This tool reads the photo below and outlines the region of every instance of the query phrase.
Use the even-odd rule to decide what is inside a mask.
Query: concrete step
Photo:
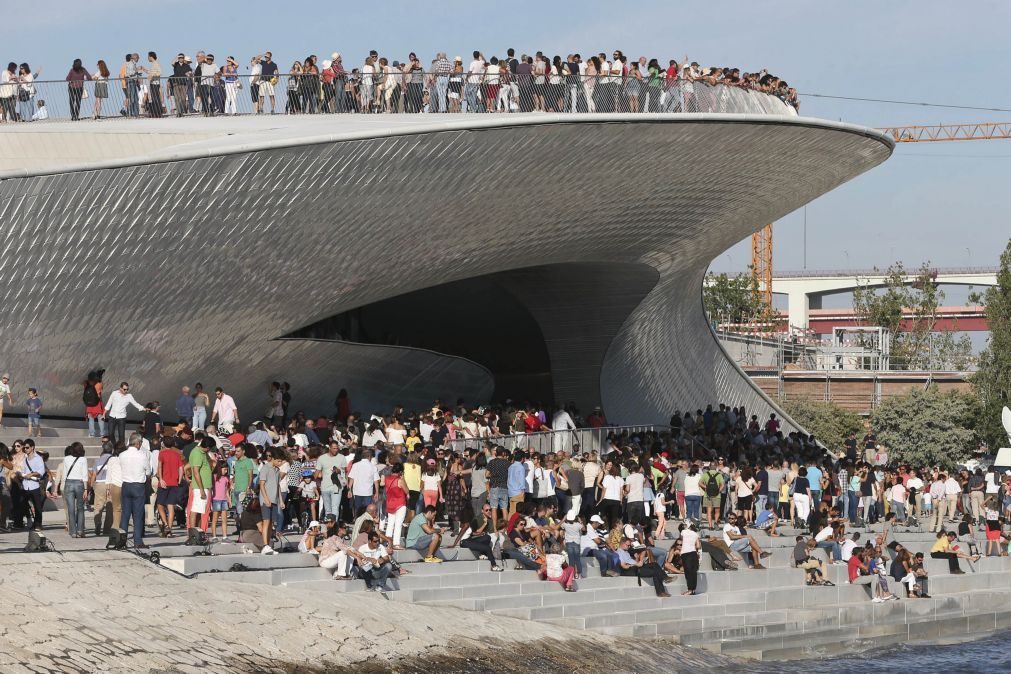
[[[240,564],[250,570],[270,570],[284,568],[307,567],[319,567],[315,555],[296,553],[285,553],[272,555],[252,554],[232,554],[192,557],[166,557],[161,560],[161,565],[188,576],[194,574],[214,572],[228,572],[234,564]]]

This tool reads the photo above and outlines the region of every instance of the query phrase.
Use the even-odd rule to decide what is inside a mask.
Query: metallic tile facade
[[[130,380],[138,400],[160,399],[168,410],[182,384],[222,385],[234,395],[246,420],[264,413],[267,383],[279,377],[292,383],[295,409],[330,413],[337,390],[347,387],[356,408],[427,405],[433,397],[483,399],[493,387],[486,369],[463,359],[411,349],[276,339],[317,320],[389,297],[471,276],[563,263],[615,264],[616,276],[593,280],[613,293],[608,316],[592,289],[545,287],[528,301],[546,336],[568,334],[590,345],[580,359],[562,342],[552,352],[555,390],[563,400],[578,390],[586,401],[599,396],[611,420],[638,423],[667,420],[673,408],[726,399],[763,414],[771,405],[727,358],[709,331],[701,307],[701,280],[711,259],[755,230],[887,159],[893,145],[873,131],[801,118],[731,116],[579,116],[550,120],[535,115],[497,125],[482,119],[473,128],[437,129],[305,145],[297,137],[291,144],[210,156],[0,180],[0,217],[5,224],[6,283],[2,287],[3,364],[17,387],[39,386],[49,414],[81,414],[79,381],[90,368],[107,367],[107,381]],[[446,313],[447,329],[467,322]],[[567,309],[551,311],[553,297]]]

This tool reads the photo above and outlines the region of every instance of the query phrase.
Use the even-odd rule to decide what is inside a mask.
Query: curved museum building
[[[264,414],[270,380],[290,381],[295,409],[329,414],[338,389],[347,388],[356,410],[425,406],[433,400],[541,399],[603,407],[612,422],[663,423],[675,409],[722,401],[765,415],[777,409],[728,358],[707,324],[701,301],[702,278],[714,258],[756,230],[888,159],[894,143],[874,130],[775,111],[738,114],[542,114],[265,116],[7,124],[0,132],[0,214],[5,230],[1,368],[10,372],[15,389],[38,387],[48,415],[82,415],[81,382],[88,370],[105,367],[107,387],[128,379],[138,401],[161,400],[169,419],[181,385],[222,386],[236,398],[244,422]]]

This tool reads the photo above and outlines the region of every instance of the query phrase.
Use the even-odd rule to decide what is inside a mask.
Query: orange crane
[[[891,136],[895,143],[1011,139],[1011,122],[920,126],[900,126],[877,129]],[[751,272],[754,283],[766,308],[772,308],[773,246],[773,225],[769,224],[751,236]]]

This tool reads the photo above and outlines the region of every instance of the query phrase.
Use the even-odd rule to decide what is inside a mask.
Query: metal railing
[[[606,453],[611,447],[619,447],[629,444],[635,439],[640,445],[651,447],[658,443],[666,450],[677,444],[693,456],[699,451],[710,454],[711,450],[692,436],[673,438],[670,425],[647,425],[613,426],[527,433],[518,433],[480,438],[459,438],[448,441],[449,448],[456,452],[479,448],[489,441],[510,451],[518,449],[535,451],[541,454],[564,452],[586,455],[591,452]]]
[[[733,113],[796,116],[798,111],[782,96],[744,87],[687,80],[639,79],[634,77],[552,76],[501,74],[434,76],[431,72],[408,75],[363,75],[359,73],[338,78],[292,74],[263,79],[255,76],[215,77],[165,77],[124,80],[117,77],[79,81],[36,81],[30,85],[14,84],[0,85],[0,121],[78,120],[94,118],[282,114],[475,113],[548,112],[581,113],[606,112],[639,113]]]

